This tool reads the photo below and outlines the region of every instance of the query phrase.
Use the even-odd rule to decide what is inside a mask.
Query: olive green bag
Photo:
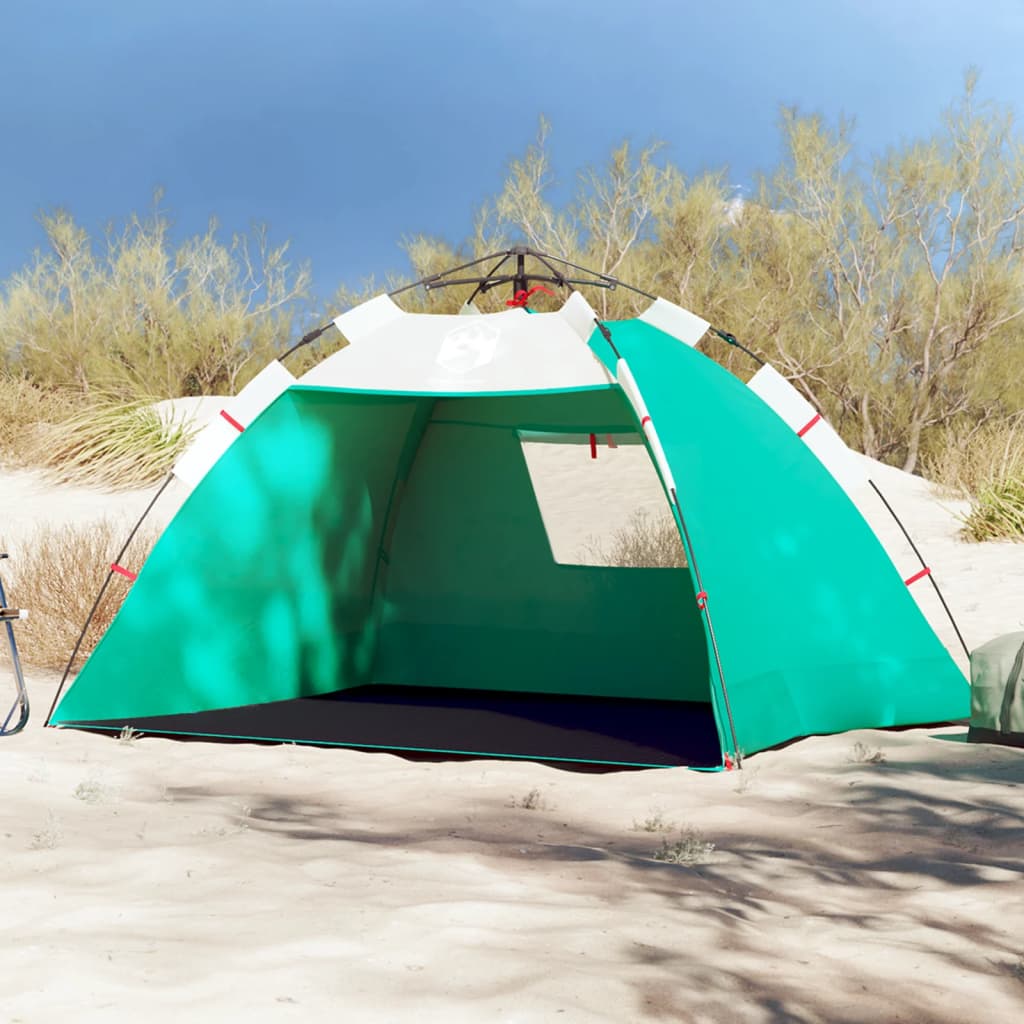
[[[996,638],[971,653],[972,711],[968,738],[972,741],[1004,744],[1024,747],[1024,631]]]

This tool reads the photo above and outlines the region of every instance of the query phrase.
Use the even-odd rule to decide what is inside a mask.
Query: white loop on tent
[[[867,485],[868,479],[863,463],[849,448],[835,430],[793,386],[771,366],[765,364],[747,384],[807,445],[836,480],[847,492]]]
[[[709,327],[709,323],[691,312],[665,299],[657,298],[638,318],[691,347],[695,347]]]
[[[580,292],[572,292],[558,313],[572,329],[584,342],[588,342],[595,328],[596,313]]]
[[[357,306],[334,319],[335,325],[351,344],[357,344],[395,320],[408,316],[386,293]]]
[[[240,391],[238,395],[226,401],[220,415],[214,417],[196,436],[190,445],[175,464],[172,471],[175,476],[190,488],[194,488],[238,436],[240,430],[245,428],[282,393],[295,382],[294,376],[277,360],[269,364]]]
[[[666,489],[671,492],[676,492],[676,486],[663,449],[652,419],[629,367],[625,359],[621,358],[616,362],[616,374],[622,390],[632,406],[647,440],[654,460]]]

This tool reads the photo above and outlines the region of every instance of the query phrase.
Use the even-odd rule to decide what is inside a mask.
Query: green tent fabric
[[[971,715],[968,736],[970,741],[993,743],[1024,747],[1024,632],[1017,632],[996,638],[971,653]]]
[[[970,697],[966,681],[922,615],[887,555],[848,497],[792,430],[735,376],[649,322],[609,323],[618,357],[597,330],[588,340],[604,384],[466,392],[293,384],[247,426],[199,483],[156,545],[115,621],[51,716],[54,725],[218,736],[641,765],[712,765],[807,734],[964,718]],[[521,450],[523,436],[613,434],[652,446],[652,424],[673,483],[665,498],[683,532],[689,568],[648,569],[556,564]],[[642,418],[616,377],[626,361],[650,415]]]

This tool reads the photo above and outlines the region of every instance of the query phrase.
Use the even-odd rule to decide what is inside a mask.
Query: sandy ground
[[[35,713],[25,733],[0,740],[0,845],[4,873],[0,917],[0,1021],[224,1020],[421,1022],[693,1021],[698,1022],[1016,1022],[1024,1012],[1024,751],[964,743],[962,726],[817,737],[748,758],[743,772],[636,771],[593,774],[504,761],[412,761],[383,753],[179,741],[150,737],[133,742],[41,727],[57,679],[36,671],[28,677]],[[967,545],[956,539],[956,504],[939,500],[925,482],[879,467],[872,470],[927,554],[971,646],[1024,626],[1024,545]],[[14,548],[34,523],[138,514],[152,492],[111,495],[74,488],[54,489],[33,473],[1,473],[0,520]],[[592,489],[604,488],[589,460],[555,450],[539,471]],[[715,846],[702,863],[675,865],[653,859],[663,845]],[[571,552],[589,530],[577,517],[577,533],[560,539]],[[14,692],[0,661],[0,705]]]

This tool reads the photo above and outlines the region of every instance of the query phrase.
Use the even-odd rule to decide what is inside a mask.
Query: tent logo
[[[495,357],[501,330],[490,324],[471,323],[457,327],[442,338],[436,361],[437,365],[454,374],[464,375],[492,362]]]

